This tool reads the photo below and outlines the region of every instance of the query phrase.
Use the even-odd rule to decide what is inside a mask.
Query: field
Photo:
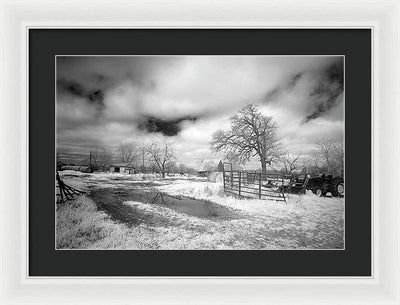
[[[312,194],[300,195],[288,195],[287,204],[270,200],[242,199],[224,194],[222,184],[209,182],[204,178],[180,176],[167,177],[163,179],[156,175],[144,174],[129,175],[104,173],[85,174],[73,171],[64,171],[59,173],[64,182],[87,193],[73,200],[57,206],[57,249],[64,249],[249,249],[253,250],[272,249],[344,249],[344,198],[320,198]]]

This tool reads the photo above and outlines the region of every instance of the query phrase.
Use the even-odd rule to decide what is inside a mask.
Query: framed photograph
[[[399,5],[396,1],[360,5],[357,1],[330,3],[232,3],[229,9],[222,3],[124,3],[81,3],[82,11],[75,11],[73,1],[39,9],[26,1],[23,6],[8,1],[3,4],[2,98],[5,112],[1,130],[7,149],[2,160],[2,216],[4,249],[2,253],[2,302],[139,303],[266,303],[336,303],[399,304],[399,232],[396,192],[399,182],[395,174],[400,168],[398,108]],[[94,13],[83,16],[84,9]]]

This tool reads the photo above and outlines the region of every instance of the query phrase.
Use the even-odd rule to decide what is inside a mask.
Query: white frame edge
[[[1,56],[0,169],[1,234],[0,297],[1,304],[24,303],[69,303],[166,303],[170,304],[189,303],[209,304],[215,303],[252,304],[265,303],[288,304],[292,303],[309,304],[400,304],[400,267],[399,262],[400,208],[395,196],[400,180],[392,177],[400,170],[400,137],[396,139],[396,130],[400,130],[399,76],[400,70],[400,1],[369,1],[351,0],[343,1],[293,0],[261,2],[256,0],[244,2],[207,0],[200,2],[193,0],[182,2],[178,0],[125,1],[119,0],[111,2],[86,0],[56,1],[51,2],[22,0],[16,1],[3,0],[1,4]],[[373,171],[373,276],[369,278],[260,278],[256,279],[236,278],[91,278],[28,278],[27,238],[28,148],[27,29],[33,27],[210,27],[229,28],[233,27],[294,28],[352,27],[373,29]]]

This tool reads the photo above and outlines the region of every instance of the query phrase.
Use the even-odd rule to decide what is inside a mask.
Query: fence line
[[[242,171],[236,171],[232,170],[232,164],[230,170],[224,170],[223,175],[224,191],[228,193],[242,197],[250,198],[267,199],[273,198],[277,201],[282,201],[286,202],[286,197],[284,192],[285,188],[290,182],[290,178],[283,175],[275,174],[250,173]]]

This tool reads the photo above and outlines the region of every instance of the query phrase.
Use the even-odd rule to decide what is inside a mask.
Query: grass
[[[303,195],[289,195],[287,204],[268,200],[248,200],[226,195],[221,184],[199,181],[191,181],[183,179],[167,179],[160,181],[155,177],[143,183],[142,177],[134,177],[130,180],[113,180],[117,175],[103,174],[94,174],[89,177],[65,177],[66,182],[75,187],[86,190],[90,187],[92,191],[108,187],[120,188],[157,190],[173,196],[183,196],[213,202],[235,211],[240,217],[231,220],[213,221],[179,213],[165,206],[125,200],[120,200],[121,208],[131,207],[143,221],[136,225],[122,223],[97,208],[97,204],[90,197],[80,196],[75,200],[57,207],[57,249],[215,249],[343,249],[343,221],[344,203],[342,198],[320,198],[311,194]]]
[[[126,225],[112,221],[107,214],[101,211],[97,210],[95,203],[90,199],[85,196],[80,196],[73,201],[67,203],[57,208],[57,249],[118,249],[122,248],[139,249],[146,248],[151,245],[151,239],[148,244],[136,242],[141,239],[134,235],[140,234],[141,228],[135,231],[130,230]]]
[[[209,226],[210,222],[198,220],[197,222],[187,216],[182,216],[166,208],[154,208],[153,213],[163,215],[173,223],[172,227],[158,226],[150,226],[143,224],[133,227],[129,227],[125,224],[116,222],[103,212],[98,210],[95,203],[89,198],[85,196],[79,196],[73,201],[67,203],[57,208],[57,249],[142,249],[147,250],[151,249],[155,250],[170,249],[221,249],[232,248],[227,243],[236,243],[239,241],[233,241],[234,237],[231,232],[216,232]],[[126,204],[136,205],[140,208],[148,210],[148,205],[136,202],[130,202]],[[209,232],[205,231],[209,228]]]

